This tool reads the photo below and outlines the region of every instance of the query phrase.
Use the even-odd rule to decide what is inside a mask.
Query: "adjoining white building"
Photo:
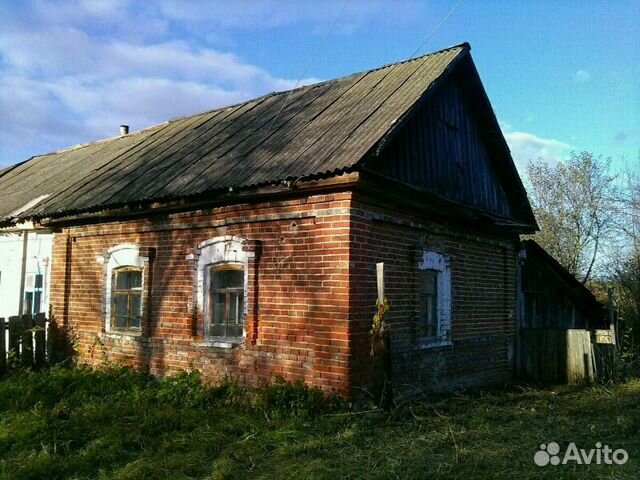
[[[7,318],[21,313],[25,314],[48,313],[49,305],[50,277],[50,262],[52,251],[53,234],[47,231],[29,230],[0,230],[0,318]]]

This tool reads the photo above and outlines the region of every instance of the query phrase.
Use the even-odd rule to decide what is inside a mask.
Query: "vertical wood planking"
[[[44,313],[40,313],[36,315],[35,321],[35,325],[36,329],[34,334],[35,342],[34,367],[38,368],[44,367],[45,362],[46,340],[45,330],[46,328],[46,319]]]
[[[21,323],[21,318],[17,316],[13,316],[9,318],[9,329],[8,333],[9,341],[9,346],[8,344],[9,351],[13,351],[15,355],[19,355],[20,347]]]
[[[511,215],[511,206],[501,182],[501,177],[490,154],[489,143],[491,139],[482,129],[477,113],[461,87],[454,82],[439,88],[422,110],[415,115],[398,136],[386,146],[372,168],[382,174],[439,194],[460,203],[481,208],[506,216]]]
[[[0,374],[6,373],[6,329],[7,327],[4,318],[0,318]]]
[[[21,325],[21,362],[24,367],[31,367],[33,364],[33,334],[32,330],[33,326],[33,321],[31,315],[23,315]]]
[[[57,340],[57,332],[56,323],[50,319],[48,325],[46,335],[46,359],[51,366],[54,362],[55,358],[55,351]]]

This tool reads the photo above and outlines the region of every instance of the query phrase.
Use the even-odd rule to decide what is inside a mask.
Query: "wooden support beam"
[[[7,368],[6,355],[6,330],[7,326],[4,318],[0,318],[0,375],[6,372]]]
[[[37,368],[41,368],[45,365],[46,357],[45,359],[46,343],[46,319],[44,313],[38,313],[35,318],[35,330],[34,337],[35,341],[34,362],[34,366]]]
[[[33,323],[32,316],[30,314],[22,316],[21,329],[21,365],[28,368],[33,366],[33,331],[32,333]]]

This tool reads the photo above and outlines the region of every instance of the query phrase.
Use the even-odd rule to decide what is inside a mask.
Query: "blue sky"
[[[128,123],[133,131],[178,116],[214,108],[274,91],[293,87],[304,72],[303,84],[336,77],[408,58],[459,0],[423,1],[346,0],[328,1],[208,1],[24,1],[0,0],[0,165],[12,164],[36,154],[117,134],[119,124]],[[523,166],[529,158],[542,157],[552,162],[565,158],[571,150],[587,150],[613,158],[616,169],[639,161],[640,145],[640,1],[517,1],[465,0],[419,52],[424,53],[466,41],[472,45],[472,55],[518,166]],[[304,71],[338,13],[343,12],[309,69]]]

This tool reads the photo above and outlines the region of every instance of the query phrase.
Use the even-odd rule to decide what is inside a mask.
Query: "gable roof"
[[[534,267],[538,272],[542,266],[546,267],[557,281],[557,284],[550,286],[551,289],[560,288],[573,302],[578,310],[583,311],[587,317],[597,320],[601,320],[605,318],[605,308],[603,304],[597,300],[593,293],[541,246],[532,239],[528,239],[521,242],[526,251],[527,257],[527,262],[532,261],[537,262],[538,266]]]
[[[394,127],[458,61],[468,55],[470,47],[465,43],[417,58],[286,92],[274,93],[239,104],[173,120],[130,134],[37,156],[0,172],[0,224],[19,220],[38,219],[111,209],[130,205],[191,198],[207,193],[273,184],[290,179],[321,178],[355,170],[359,162],[385,138],[394,131]]]

